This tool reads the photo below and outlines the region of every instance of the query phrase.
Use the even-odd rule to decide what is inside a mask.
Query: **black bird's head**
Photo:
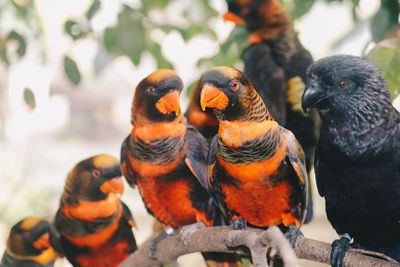
[[[261,121],[267,119],[269,116],[268,112],[261,98],[256,91],[248,78],[240,71],[230,67],[222,66],[215,67],[204,73],[201,78],[201,83],[202,89],[200,99],[201,106],[204,111],[206,107],[210,108],[214,108],[215,114],[219,120],[244,120]]]
[[[228,3],[228,10],[223,17],[225,21],[231,21],[238,25],[246,25],[246,26],[250,33],[261,29],[262,28],[279,28],[278,26],[286,25],[290,23],[289,18],[287,12],[283,8],[279,0],[229,0]]]
[[[136,89],[132,105],[132,121],[157,122],[173,121],[181,114],[179,102],[180,94],[183,88],[183,84],[181,79],[174,71],[167,69],[161,69],[152,73],[140,82]]]
[[[101,154],[84,160],[78,163],[69,173],[66,182],[62,199],[63,203],[69,206],[73,206],[82,200],[87,201],[99,201],[107,198],[108,194],[112,193],[115,194],[122,194],[124,190],[124,187],[120,165],[120,161],[115,157],[105,154]]]
[[[313,63],[307,70],[307,86],[302,98],[302,106],[305,111],[308,108],[317,108],[322,120],[326,123],[339,127],[343,124],[350,124],[356,127],[363,126],[362,124],[367,123],[372,126],[380,122],[384,117],[386,112],[392,112],[391,98],[386,81],[376,66],[371,62],[360,57],[348,55],[338,55],[324,58]]]
[[[50,245],[49,238],[50,224],[44,219],[37,217],[27,217],[16,224],[11,228],[9,236],[7,240],[6,249],[8,256],[13,258],[14,261],[23,261],[28,260],[36,262],[36,263],[45,265],[54,262],[58,255]],[[11,266],[18,266],[17,262],[14,262],[17,264]]]

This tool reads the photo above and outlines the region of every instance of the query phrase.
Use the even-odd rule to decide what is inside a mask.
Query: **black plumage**
[[[318,109],[322,122],[319,142],[315,157],[315,166],[316,178],[319,194],[325,198],[327,217],[338,234],[342,235],[347,233],[354,238],[353,246],[366,248],[384,253],[399,261],[400,255],[400,116],[391,103],[391,97],[385,79],[375,65],[369,61],[360,57],[345,55],[338,55],[319,60],[309,67],[307,74],[309,81],[302,100],[303,108],[314,107]],[[342,258],[336,256],[334,250],[332,265],[340,266]]]

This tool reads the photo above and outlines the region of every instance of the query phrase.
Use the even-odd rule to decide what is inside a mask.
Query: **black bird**
[[[338,55],[321,59],[310,66],[307,72],[308,84],[302,99],[303,110],[310,107],[317,108],[322,120],[320,137],[315,156],[315,172],[319,194],[325,198],[327,216],[333,227],[341,237],[332,243],[331,266],[342,266],[342,260],[352,238],[354,239],[352,246],[371,250],[383,253],[399,261],[400,255],[400,116],[391,103],[391,96],[384,78],[376,66],[368,60],[359,57],[347,55]]]

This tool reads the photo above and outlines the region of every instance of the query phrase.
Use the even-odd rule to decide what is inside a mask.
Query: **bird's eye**
[[[99,178],[101,175],[101,174],[100,170],[96,169],[94,170],[93,170],[92,174],[95,178]]]
[[[345,80],[343,80],[339,82],[339,87],[343,89],[347,87],[348,85],[347,81]]]
[[[149,86],[147,89],[148,92],[153,95],[155,92],[155,88],[153,86]]]
[[[241,13],[242,16],[248,15],[250,11],[248,7],[246,7],[242,9],[240,13]]]
[[[231,88],[234,92],[235,91],[238,89],[239,89],[239,85],[240,85],[239,81],[235,80],[234,79],[231,83]]]

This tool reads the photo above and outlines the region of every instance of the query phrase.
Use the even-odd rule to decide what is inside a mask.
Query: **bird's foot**
[[[332,267],[342,267],[343,261],[345,254],[349,248],[350,247],[351,237],[347,234],[343,234],[340,239],[335,240],[332,244],[331,247],[332,247],[330,257],[330,262]]]
[[[186,247],[187,244],[187,241],[191,234],[197,230],[206,228],[206,225],[202,222],[198,222],[196,223],[195,223],[182,227],[180,231],[181,235],[181,239],[183,243]]]
[[[161,232],[158,236],[151,241],[148,251],[148,255],[150,259],[154,260],[158,259],[155,256],[155,255],[157,248],[158,245],[161,241],[169,236],[172,236],[174,232],[174,229],[170,227],[166,227],[165,230],[166,231]]]
[[[295,245],[298,237],[301,236],[303,237],[304,236],[298,227],[297,228],[294,224],[290,224],[287,228],[287,230],[285,234],[285,236],[289,241],[293,249],[294,247],[295,249]]]
[[[232,228],[235,230],[244,230],[246,228],[247,222],[245,219],[241,218],[239,219],[237,219],[233,220],[232,224]]]

